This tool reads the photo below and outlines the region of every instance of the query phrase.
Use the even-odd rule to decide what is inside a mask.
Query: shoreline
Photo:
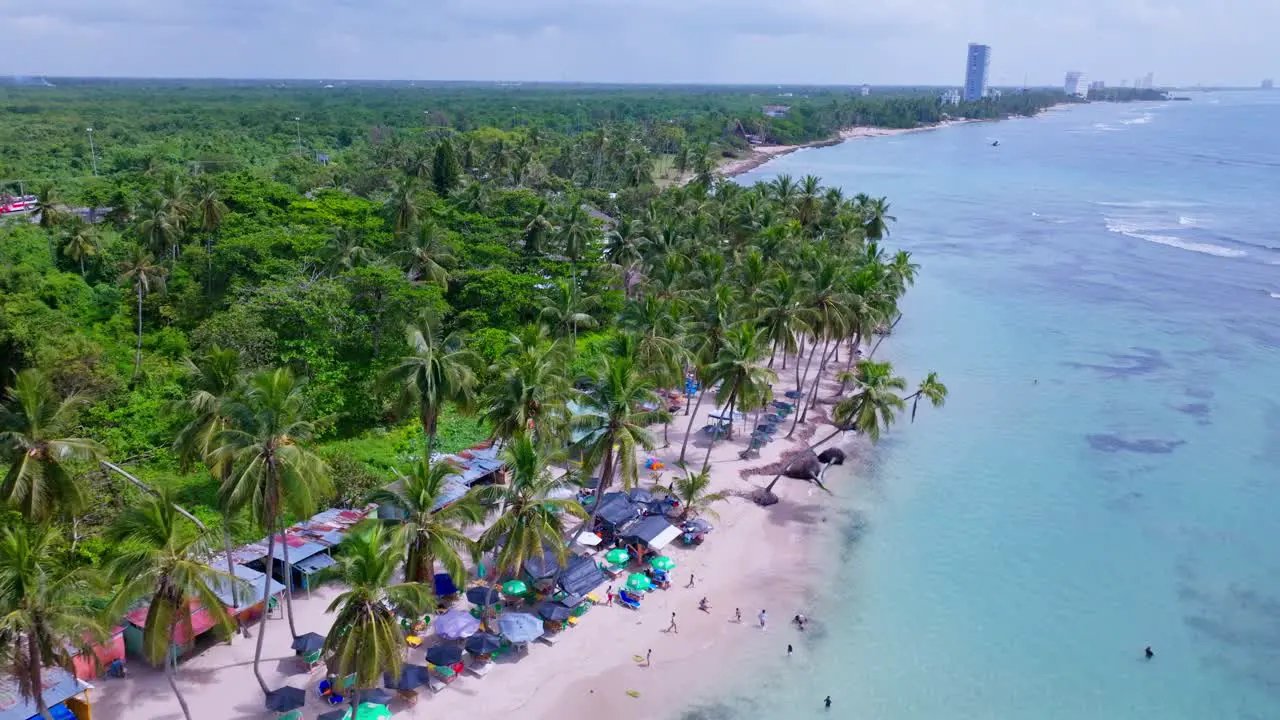
[[[726,161],[719,166],[718,171],[725,178],[735,177],[753,171],[778,158],[803,149],[827,147],[838,145],[856,139],[894,136],[938,130],[953,126],[984,122],[993,122],[994,120],[964,118],[966,119],[949,120],[913,128],[887,128],[868,126],[854,126],[842,129],[833,137],[796,145],[763,145],[754,147],[751,156]],[[688,179],[684,179],[679,184],[684,184]]]

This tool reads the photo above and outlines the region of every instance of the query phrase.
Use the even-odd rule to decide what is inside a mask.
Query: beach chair
[[[301,710],[294,710],[277,717],[277,720],[303,720],[303,715]]]
[[[299,662],[303,672],[310,672],[321,663],[322,655],[322,650],[318,649],[299,656]]]
[[[601,598],[596,592],[592,591],[585,596],[587,600],[594,604],[599,604],[603,601]]]
[[[569,627],[576,627],[580,622],[581,613],[570,617],[566,620]]]

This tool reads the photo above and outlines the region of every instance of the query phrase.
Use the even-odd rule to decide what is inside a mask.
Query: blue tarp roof
[[[67,700],[83,692],[85,686],[71,674],[59,667],[46,667],[43,671],[43,678],[47,689],[42,693],[46,706],[51,707]],[[0,720],[25,720],[39,716],[35,703],[24,700],[18,692],[16,680],[10,677],[0,677]]]

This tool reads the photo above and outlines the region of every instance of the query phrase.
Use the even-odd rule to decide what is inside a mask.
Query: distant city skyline
[[[1068,68],[1116,82],[1154,71],[1162,84],[1259,86],[1261,78],[1280,75],[1272,34],[1280,22],[1280,4],[1272,0],[1234,0],[1223,5],[1191,0],[1082,0],[1069,6],[1048,7],[1011,0],[921,0],[917,2],[818,0],[778,3],[767,0],[439,0],[417,4],[394,0],[315,0],[309,3],[254,2],[250,0],[47,0],[5,4],[0,75],[61,76],[532,81],[960,86],[964,78],[957,59],[971,40],[992,47],[989,86],[1057,86]]]

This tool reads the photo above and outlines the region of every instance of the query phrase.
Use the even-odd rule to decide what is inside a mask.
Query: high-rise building
[[[860,95],[863,97],[870,96],[871,92],[870,86],[866,84],[863,84],[860,90]]]
[[[1064,83],[1064,93],[1069,96],[1086,97],[1088,93],[1088,83],[1085,74],[1077,71],[1066,72]]]
[[[970,42],[968,48],[964,94],[965,101],[972,102],[978,101],[986,95],[990,60],[990,46]]]
[[[1095,90],[1103,90],[1107,87],[1105,81],[1098,80],[1096,81],[1092,81],[1088,83],[1088,90],[1092,91]]]
[[[1269,90],[1274,88],[1273,80],[1269,79],[1264,79],[1261,84],[1261,88],[1265,90]]]

